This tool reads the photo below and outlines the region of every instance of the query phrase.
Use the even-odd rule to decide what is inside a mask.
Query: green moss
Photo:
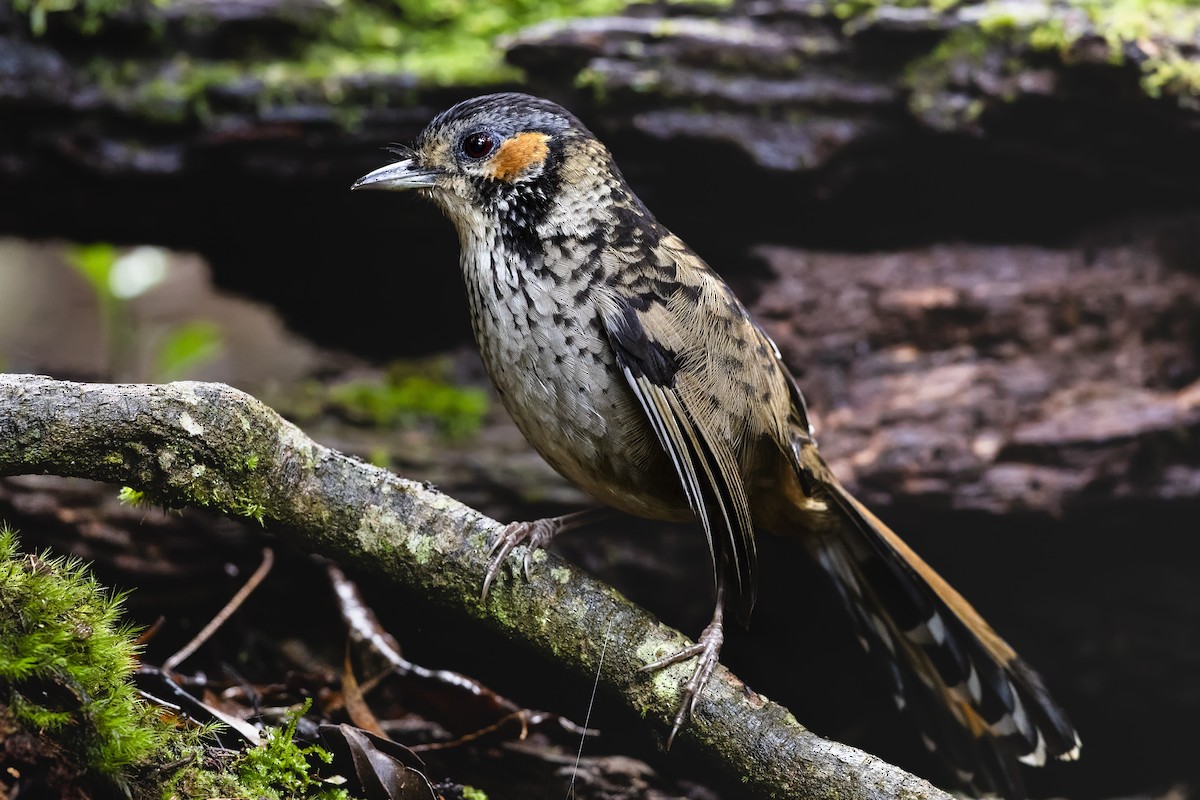
[[[1042,54],[1070,64],[1077,46],[1084,38],[1103,42],[1110,64],[1121,65],[1132,59],[1140,70],[1142,90],[1150,97],[1171,96],[1188,107],[1200,107],[1200,63],[1193,52],[1183,52],[1179,43],[1195,41],[1200,28],[1200,3],[1195,0],[1070,0],[1066,5],[1024,9],[1000,2],[979,3],[978,26],[958,28],[926,56],[912,63],[906,76],[913,93],[911,104],[918,115],[929,111],[935,95],[957,76],[965,75],[988,58],[1005,58],[1001,71],[1014,75],[1029,67],[1029,62]],[[965,104],[961,107],[939,108],[925,119],[933,124],[949,128],[968,127],[982,110],[982,104]],[[852,0],[851,15],[867,13],[875,5],[867,0]],[[937,0],[929,5],[939,11]]]
[[[332,386],[327,391],[328,404],[338,413],[355,422],[381,428],[407,427],[430,422],[445,435],[455,437],[467,435],[478,429],[488,408],[487,394],[480,388],[459,386],[450,382],[449,364],[443,360],[397,364],[380,380],[356,380]]]
[[[1183,58],[1176,55],[1171,57],[1153,59],[1143,67],[1144,74],[1142,85],[1150,96],[1157,97],[1166,94],[1187,98],[1189,107],[1195,108],[1200,106],[1200,63]]]
[[[265,521],[266,507],[260,503],[243,499],[236,499],[231,503],[227,504],[227,510],[236,515],[253,519],[265,528]]]
[[[159,787],[159,796],[176,800],[180,798],[226,798],[230,800],[289,800],[293,798],[307,798],[311,800],[351,800],[348,792],[324,781],[317,774],[317,766],[332,763],[332,754],[318,746],[301,747],[294,739],[297,723],[312,704],[308,701],[289,713],[282,728],[265,730],[262,745],[246,749],[232,758],[206,759],[205,769],[198,764],[179,771]]]
[[[123,486],[119,491],[118,498],[121,503],[134,507],[139,507],[147,504],[147,499],[145,493],[127,486]]]
[[[44,737],[76,765],[78,773],[121,785],[137,767],[163,760],[173,732],[140,698],[130,681],[135,666],[136,648],[130,627],[120,621],[122,596],[103,589],[79,560],[21,554],[14,531],[0,526],[0,666],[0,708],[11,723]]]
[[[196,60],[184,53],[162,61],[146,61],[134,59],[115,59],[98,55],[83,68],[86,74],[114,104],[151,122],[166,124],[178,124],[193,118],[205,119],[211,116],[210,93],[217,88],[233,86],[240,82],[252,80],[261,67],[250,62]]]
[[[207,508],[231,515],[253,519],[264,526],[268,508],[260,501],[263,495],[255,493],[266,491],[258,479],[247,486],[236,480],[227,481],[225,476],[236,476],[239,472],[248,475],[254,471],[242,460],[232,460],[211,470],[203,464],[194,463],[200,456],[192,451],[178,452],[172,448],[164,447],[158,451],[158,465],[166,474],[166,486],[162,485],[158,477],[149,474],[144,476],[147,485],[158,483],[154,489],[139,490],[128,487],[121,489],[120,500],[133,505],[157,505],[169,510],[189,506]]]
[[[856,19],[876,12],[880,6],[885,5],[885,0],[833,0],[828,7],[838,17],[844,20]],[[944,12],[959,6],[962,0],[887,0],[886,5],[903,8],[921,8],[928,7],[935,11]]]
[[[237,494],[231,494],[220,485],[213,485],[197,480],[190,483],[181,495],[173,497],[150,498],[155,502],[169,508],[190,505],[214,509],[227,514],[253,519],[265,527],[266,507],[255,499]],[[196,465],[193,469],[196,479],[202,478],[208,471],[201,465]]]
[[[134,5],[133,0],[13,0],[13,9],[28,18],[31,31],[39,36],[45,33],[49,15],[54,14],[70,18],[79,30],[88,35],[98,32],[106,19]]]
[[[301,747],[293,740],[298,722],[311,705],[311,699],[307,699],[303,705],[289,713],[282,728],[267,730],[263,745],[245,751],[231,768],[248,795],[257,798],[280,799],[297,797],[318,798],[322,800],[346,800],[349,796],[345,790],[328,786],[315,776],[312,761],[331,763],[332,757],[329,752],[317,746]]]
[[[589,90],[596,101],[602,104],[606,102],[608,93],[608,85],[605,76],[600,72],[590,67],[585,67],[576,74],[574,81],[575,88],[582,90]]]
[[[986,60],[1017,46],[1020,35],[1015,28],[1002,25],[985,30],[982,25],[978,27],[964,27],[951,32],[926,56],[910,63],[905,75],[905,81],[910,89],[909,104],[911,111],[928,125],[941,130],[957,130],[970,129],[983,113],[985,107],[982,99],[953,94],[949,103],[946,99],[945,90],[952,77],[984,68]],[[1020,70],[1025,67],[1018,58],[1005,58],[1004,69]]]
[[[1066,52],[1073,41],[1072,37],[1068,34],[1064,22],[1058,19],[1052,19],[1040,23],[1030,28],[1028,33],[1030,45],[1035,49]]]
[[[1189,55],[1180,50],[1180,42],[1194,42],[1200,29],[1200,4],[1194,0],[1073,0],[1073,4],[1086,12],[1096,32],[1105,39],[1112,64],[1123,64],[1128,50],[1141,53],[1139,60],[1143,88],[1152,98],[1168,94],[1184,99],[1194,108],[1200,100],[1200,62],[1196,61],[1194,52]]]
[[[148,119],[170,124],[212,114],[213,90],[222,87],[250,88],[260,108],[307,99],[327,104],[336,122],[349,129],[360,121],[356,106],[412,101],[411,91],[418,86],[464,85],[485,86],[521,80],[521,72],[506,63],[495,38],[548,19],[614,14],[627,4],[627,0],[390,0],[337,0],[330,3],[334,10],[306,39],[300,37],[292,54],[263,57],[249,54],[220,61],[203,61],[180,54],[155,63],[131,60],[116,62],[98,57],[88,69],[111,98]],[[59,3],[92,3],[117,9],[131,0],[17,0],[29,7]],[[413,82],[385,80],[374,83],[361,81],[364,75],[388,79],[409,75]]]
[[[493,43],[496,37],[548,19],[593,16],[618,12],[627,4],[627,0],[541,0],[394,0],[387,4],[343,1],[323,40],[310,48],[303,62],[311,77],[346,75],[368,72],[413,74],[428,84],[468,84],[483,85],[519,79],[518,71],[504,63],[502,51]]]
[[[279,800],[303,797],[324,800],[350,800],[346,792],[322,781],[315,767],[332,762],[332,755],[318,746],[301,747],[294,740],[297,723],[310,704],[292,711],[282,728],[265,731],[264,744],[233,757],[207,758],[204,742],[215,730],[210,727],[177,727],[143,702],[130,681],[135,665],[136,650],[131,628],[120,621],[121,597],[99,586],[79,560],[21,554],[14,532],[0,525],[0,730],[6,737],[24,731],[38,743],[40,757],[54,760],[56,779],[66,782],[49,788],[67,793],[74,785],[93,793],[104,782],[133,797],[225,797],[231,800]]]
[[[462,786],[462,795],[465,800],[488,800],[487,794],[483,791],[470,786]]]

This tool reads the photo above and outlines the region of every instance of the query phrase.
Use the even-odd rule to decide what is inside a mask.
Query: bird
[[[762,532],[798,540],[831,579],[863,646],[880,659],[896,703],[916,717],[927,745],[939,753],[967,791],[1016,799],[1025,796],[1017,762],[1040,766],[1050,758],[1074,761],[1080,753],[1080,738],[1040,677],[962,596],[841,484],[820,453],[804,397],[778,349],[717,272],[659,222],[629,186],[607,148],[577,117],[555,102],[508,91],[465,100],[435,116],[411,144],[390,147],[397,160],[357,179],[352,189],[414,190],[440,207],[456,228],[471,322],[484,365],[505,408],[528,441],[554,469],[606,507],[647,519],[697,523],[706,537],[713,568],[715,606],[710,623],[691,646],[646,665],[648,671],[695,659],[665,746],[684,728],[719,658],[727,612],[747,623],[757,592],[756,537]],[[555,518],[511,523],[496,536],[483,582],[484,598],[506,559],[522,544],[527,575],[532,552],[563,531],[590,524],[596,513],[586,511]]]

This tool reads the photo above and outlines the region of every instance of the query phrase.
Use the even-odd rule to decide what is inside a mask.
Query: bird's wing
[[[700,407],[697,396],[681,385],[684,354],[683,332],[664,323],[671,318],[662,300],[616,298],[614,310],[603,318],[603,324],[618,365],[663,449],[669,454],[689,505],[706,534],[715,570],[727,569],[736,580],[740,614],[747,617],[755,599],[756,561],[753,519],[732,441],[714,422],[713,416]]]

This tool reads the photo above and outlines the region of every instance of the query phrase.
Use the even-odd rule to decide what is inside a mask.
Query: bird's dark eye
[[[492,134],[485,132],[477,132],[466,135],[462,140],[461,148],[464,155],[468,158],[476,160],[484,158],[490,154],[495,147],[496,141]]]

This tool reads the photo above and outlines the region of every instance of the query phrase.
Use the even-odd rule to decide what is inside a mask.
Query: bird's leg
[[[666,749],[670,749],[677,733],[693,714],[698,698],[714,671],[724,639],[723,624],[726,579],[722,571],[718,571],[716,591],[716,605],[711,621],[698,638],[697,643],[678,652],[642,667],[640,671],[646,672],[655,671],[693,657],[699,657],[696,669],[683,691],[683,699],[674,719],[671,731],[666,742]]]
[[[557,517],[511,523],[501,530],[489,550],[489,564],[483,584],[482,598],[486,600],[491,585],[502,565],[512,551],[521,544],[528,545],[522,563],[524,577],[528,579],[533,555],[536,550],[544,547],[558,534],[574,529],[587,526],[607,518],[615,512],[606,506],[571,513]]]

